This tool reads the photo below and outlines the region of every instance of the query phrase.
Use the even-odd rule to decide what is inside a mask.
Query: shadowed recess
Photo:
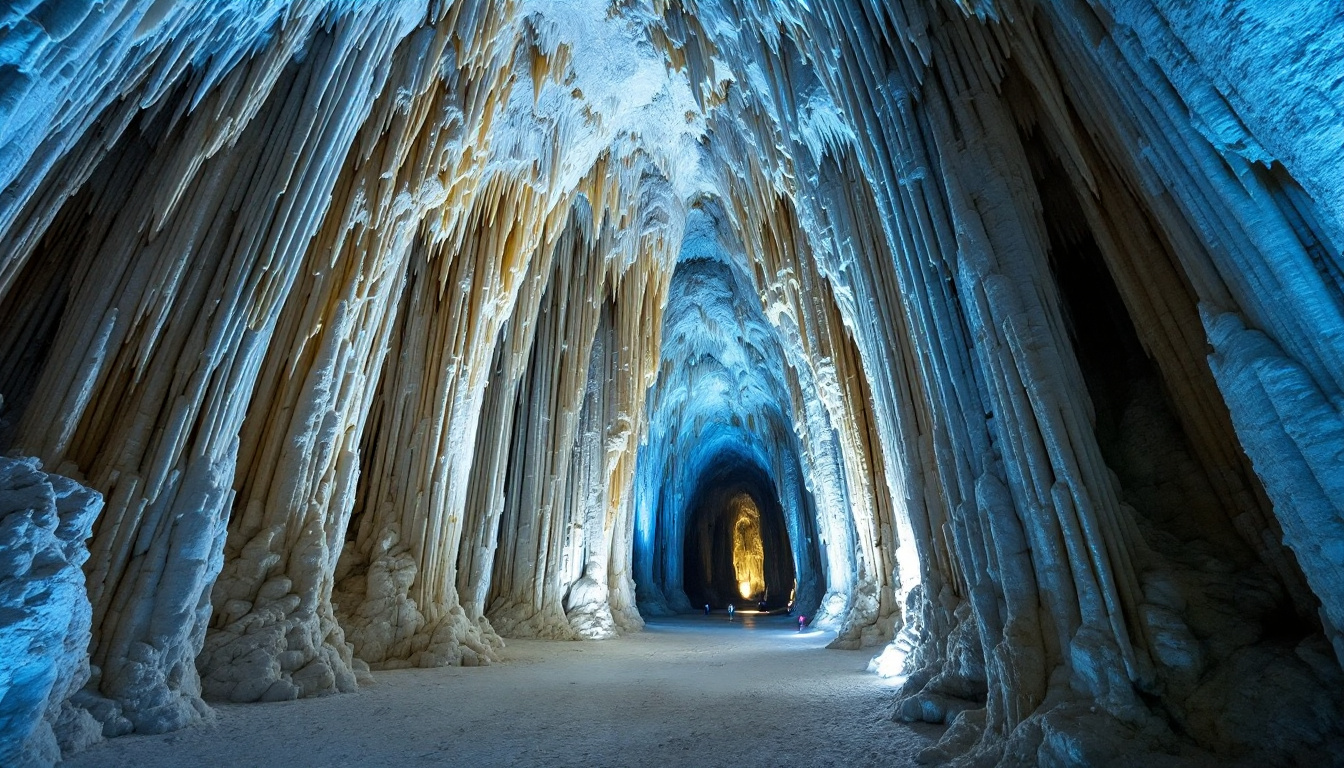
[[[729,602],[742,606],[753,606],[763,602],[771,609],[786,605],[793,591],[795,569],[782,507],[776,496],[775,483],[753,458],[727,448],[717,454],[698,481],[686,514],[685,591],[692,605],[726,606]]]

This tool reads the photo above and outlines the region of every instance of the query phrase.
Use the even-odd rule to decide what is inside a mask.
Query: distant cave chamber
[[[702,478],[690,499],[684,559],[685,565],[684,587],[691,606],[706,604],[716,607],[764,605],[768,610],[786,606],[793,597],[796,585],[794,555],[774,485],[760,468],[748,465],[739,457],[721,456]],[[809,561],[804,567],[815,569],[818,564]]]

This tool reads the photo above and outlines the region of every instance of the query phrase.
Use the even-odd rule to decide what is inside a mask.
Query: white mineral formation
[[[48,765],[99,738],[182,729],[212,717],[209,702],[269,702],[354,691],[380,669],[493,663],[509,638],[601,640],[642,629],[645,617],[732,604],[796,609],[894,683],[893,717],[948,726],[922,759],[976,765],[1338,762],[1344,745],[1344,16],[1337,0],[382,0],[22,0],[0,4],[0,453],[0,610],[0,765]]]
[[[77,750],[102,738],[104,728],[72,699],[90,679],[89,646],[92,615],[81,568],[90,555],[85,543],[103,503],[99,494],[68,478],[44,473],[37,460],[0,458],[0,660],[0,734],[0,764],[17,767],[49,765],[59,761],[62,753]]]

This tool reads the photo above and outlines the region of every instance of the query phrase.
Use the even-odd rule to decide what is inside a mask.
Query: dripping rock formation
[[[1342,764],[1344,731],[1344,8],[1330,0],[503,0],[24,0],[0,4],[0,461],[0,765],[47,766],[106,737],[182,729],[213,718],[211,702],[270,702],[356,691],[386,669],[494,664],[510,639],[601,640],[641,631],[647,618],[731,605],[801,613],[891,682],[890,716],[945,726],[921,762],[972,765]]]

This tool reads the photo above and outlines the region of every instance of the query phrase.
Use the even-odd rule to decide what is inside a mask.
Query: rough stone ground
[[[915,753],[935,742],[942,727],[901,725],[887,720],[891,690],[864,669],[871,652],[825,650],[834,633],[814,631],[798,634],[787,617],[741,616],[731,624],[719,614],[652,620],[645,632],[605,642],[510,641],[500,664],[482,668],[454,667],[377,673],[377,683],[352,694],[274,704],[217,706],[218,723],[157,736],[128,736],[97,745],[66,762],[74,768],[156,768],[170,766],[333,766],[912,766]]]

